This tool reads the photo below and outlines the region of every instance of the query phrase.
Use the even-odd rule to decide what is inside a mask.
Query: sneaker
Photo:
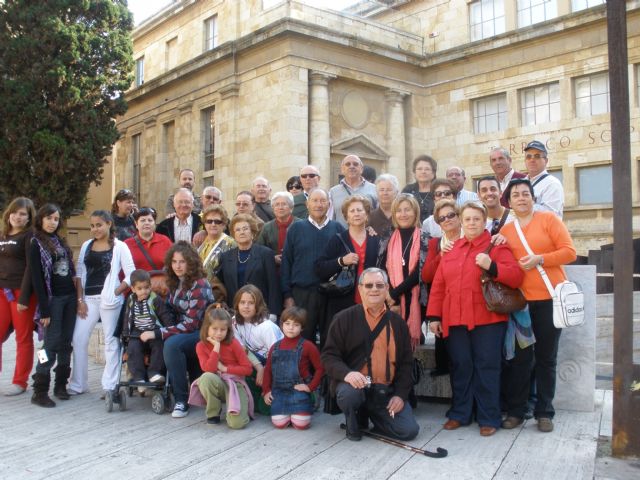
[[[503,420],[501,425],[503,429],[513,429],[523,424],[524,420],[525,419],[513,416],[508,416],[507,418]]]
[[[70,396],[75,396],[83,394],[85,392],[75,390],[71,388],[68,388],[67,391]]]
[[[545,417],[541,417],[537,419],[538,423],[537,422],[538,430],[545,433],[553,432],[554,426],[551,418]]]
[[[173,418],[183,418],[187,416],[189,412],[189,408],[187,404],[182,402],[176,402],[176,403],[173,410],[172,415]]]
[[[207,418],[207,424],[211,424],[215,425],[220,424],[221,421],[220,416],[215,416]]]
[[[149,381],[152,383],[164,383],[165,381],[165,376],[158,374],[152,375]]]
[[[3,393],[4,396],[15,396],[23,393],[27,390],[25,388],[19,385],[15,384],[11,384]]]

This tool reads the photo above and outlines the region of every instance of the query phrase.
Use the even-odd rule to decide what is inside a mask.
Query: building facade
[[[128,92],[129,112],[117,122],[122,135],[113,153],[114,185],[138,191],[141,205],[162,206],[177,184],[178,170],[187,167],[195,170],[199,188],[212,183],[223,190],[226,206],[233,212],[233,197],[258,175],[269,177],[275,191],[284,189],[284,181],[309,162],[319,167],[326,187],[336,183],[341,157],[353,152],[378,171],[396,174],[402,184],[412,181],[411,160],[424,152],[438,160],[440,177],[448,166],[459,165],[467,171],[467,189],[476,189],[471,180],[491,173],[487,156],[494,145],[510,150],[516,170],[524,170],[523,146],[534,138],[547,143],[550,172],[562,179],[565,190],[565,220],[582,254],[612,240],[612,197],[606,14],[603,0],[409,0],[363,1],[342,12],[318,9],[295,0],[179,0],[140,25],[134,32],[136,82]],[[640,230],[640,0],[627,1],[634,231]]]

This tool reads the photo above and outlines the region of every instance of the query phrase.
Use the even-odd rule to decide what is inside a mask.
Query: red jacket
[[[452,250],[442,257],[431,288],[427,310],[427,317],[438,317],[442,320],[443,335],[447,337],[451,326],[466,326],[470,331],[477,326],[507,321],[507,315],[494,313],[487,310],[481,287],[480,277],[483,270],[475,264],[476,254],[483,253],[488,248],[491,238],[489,232],[485,232],[470,242],[464,236],[456,242]],[[490,253],[491,260],[496,263],[498,276],[494,279],[513,288],[519,287],[522,282],[524,274],[507,245],[494,246]]]
[[[429,238],[427,256],[421,273],[423,282],[425,284],[431,284],[433,281],[442,257],[439,246],[441,238],[435,237],[430,239]]]

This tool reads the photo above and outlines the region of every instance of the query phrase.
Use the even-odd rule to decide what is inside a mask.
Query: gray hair
[[[222,191],[218,188],[214,186],[208,186],[203,189],[203,193],[204,195],[207,191],[211,191],[216,193],[219,197],[222,202],[223,196]]]
[[[447,168],[445,172],[445,177],[448,173],[448,172],[454,169],[456,169],[460,170],[462,176],[466,178],[466,174],[464,169],[458,166],[452,166],[448,168]]]
[[[509,153],[508,150],[502,147],[498,146],[499,147],[495,147],[490,150],[490,155],[494,152],[498,151],[499,152],[506,158],[509,160],[512,160],[512,158]]]
[[[271,201],[272,205],[278,198],[282,198],[286,201],[290,208],[293,208],[294,204],[294,201],[293,196],[290,192],[284,191],[279,191],[272,195]]]
[[[397,194],[398,191],[399,193],[399,182],[396,176],[386,173],[382,173],[384,174],[379,175],[376,180],[375,183],[376,187],[381,181],[386,181],[392,184]]]
[[[264,180],[264,181],[270,189],[271,187],[269,180],[266,177],[262,176],[258,176],[254,178],[251,184],[253,189],[253,186],[255,186],[255,183],[260,180]]]
[[[174,199],[179,194],[187,194],[190,198],[193,203],[194,200],[194,196],[191,190],[190,190],[186,188],[179,188],[174,195]]]
[[[323,192],[328,200],[330,199],[329,192],[325,189],[321,187],[318,187],[314,188],[308,192],[308,197],[310,197],[313,192],[318,191],[318,190]]]
[[[359,277],[358,280],[358,285],[362,285],[364,283],[364,279],[365,275],[370,274],[381,274],[383,278],[385,284],[389,285],[389,279],[387,273],[383,270],[379,268],[375,267],[371,267],[366,269],[365,269]]]

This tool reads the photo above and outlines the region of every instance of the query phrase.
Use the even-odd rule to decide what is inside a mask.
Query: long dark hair
[[[109,238],[109,245],[113,248],[114,242],[116,235],[116,231],[113,217],[110,213],[105,210],[96,210],[91,213],[90,217],[97,217],[102,219],[105,223],[110,223]]]
[[[56,235],[65,250],[70,250],[64,238],[59,235],[58,233],[63,227],[62,209],[54,203],[46,203],[37,210],[34,220],[34,236],[51,255],[55,254],[56,246],[51,237]],[[53,234],[49,234],[43,230],[43,219],[48,216],[57,212],[60,216],[60,220],[56,229]]]
[[[5,210],[2,217],[2,228],[0,231],[0,238],[6,238],[11,230],[10,215],[22,208],[26,209],[29,218],[25,228],[25,230],[32,226],[35,215],[35,210],[33,202],[29,198],[23,197],[18,197],[12,200]]]
[[[190,289],[195,281],[205,277],[206,275],[199,255],[193,246],[185,241],[179,241],[170,247],[166,254],[164,263],[167,274],[167,285],[170,291],[176,291],[180,284],[180,280],[171,267],[173,257],[175,253],[181,253],[187,264],[187,271],[183,279],[183,288]]]

